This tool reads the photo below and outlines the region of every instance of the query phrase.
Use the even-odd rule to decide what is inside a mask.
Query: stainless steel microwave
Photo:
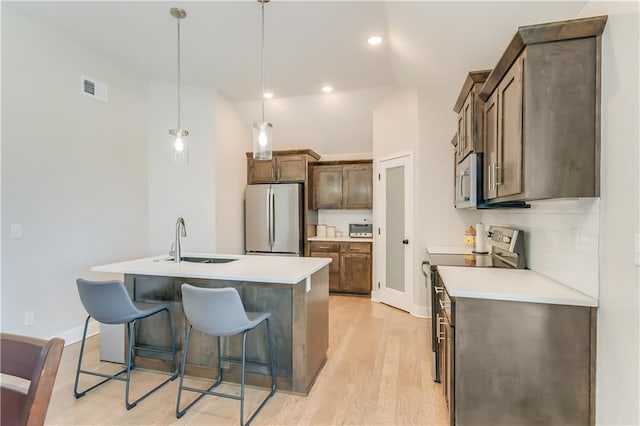
[[[471,153],[461,162],[456,166],[455,185],[455,208],[476,208],[483,205],[483,201],[482,171],[483,167],[482,162],[482,153]]]

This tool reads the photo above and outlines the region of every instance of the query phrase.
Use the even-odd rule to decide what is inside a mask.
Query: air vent
[[[94,79],[85,76],[81,76],[81,89],[82,93],[88,96],[107,103],[107,85]]]

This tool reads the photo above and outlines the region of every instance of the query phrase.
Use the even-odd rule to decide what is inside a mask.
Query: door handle
[[[275,206],[275,192],[272,188],[271,191],[271,210],[272,208],[271,217],[271,242],[272,246],[275,245],[275,235],[276,237],[275,226],[276,221],[275,214],[276,209]]]
[[[408,245],[409,244],[409,240],[407,239],[403,239],[402,242],[404,245]]]

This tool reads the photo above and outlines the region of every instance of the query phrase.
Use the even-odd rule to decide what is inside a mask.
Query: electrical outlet
[[[11,224],[10,237],[12,239],[17,239],[22,238],[22,232],[21,225],[19,224]]]
[[[26,326],[30,326],[34,324],[35,322],[35,311],[31,310],[32,311],[26,311],[24,315],[24,325]]]

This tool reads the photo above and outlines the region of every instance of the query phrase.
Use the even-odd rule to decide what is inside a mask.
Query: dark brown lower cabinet
[[[372,271],[371,243],[350,243],[328,242],[310,242],[310,257],[327,257],[332,259],[329,269],[329,291],[339,293],[350,293],[371,295]]]

